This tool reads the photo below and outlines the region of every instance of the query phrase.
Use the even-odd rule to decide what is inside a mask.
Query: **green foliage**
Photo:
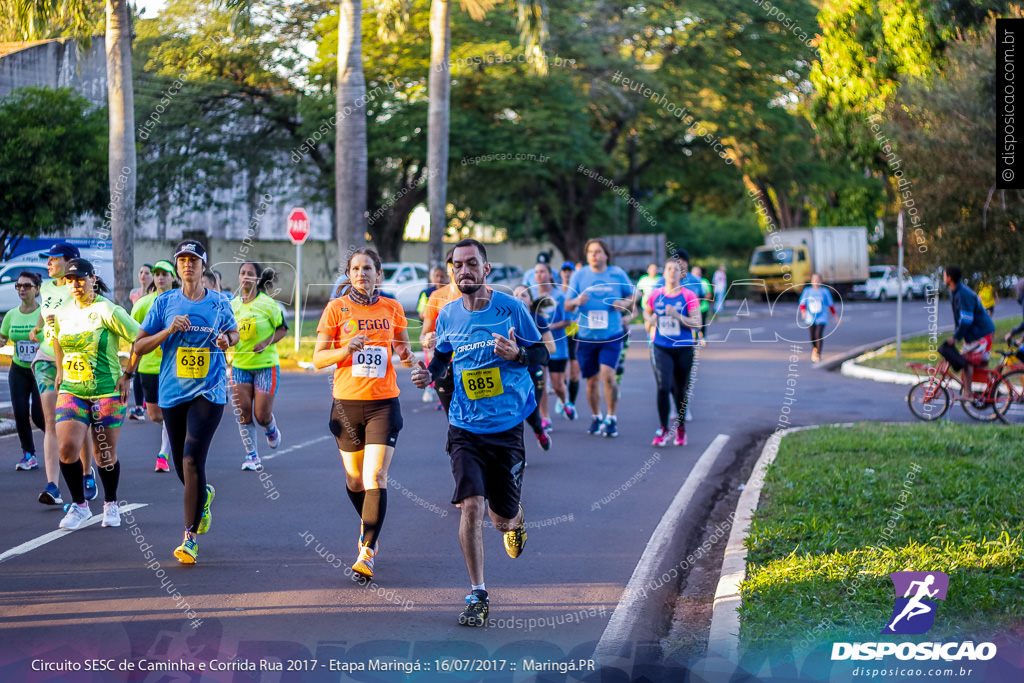
[[[887,574],[898,570],[942,571],[950,575],[950,590],[927,637],[931,640],[965,640],[1003,632],[1017,622],[1024,600],[1016,586],[1024,545],[1020,530],[1024,517],[1024,505],[1019,494],[1024,475],[1015,463],[1024,429],[1014,427],[999,429],[948,424],[886,425],[869,424],[848,428],[824,428],[787,436],[767,474],[761,500],[748,536],[748,575],[742,585],[741,638],[746,648],[770,648],[805,637],[818,642],[874,640],[892,611],[893,588]]]
[[[17,89],[0,103],[0,239],[1,253],[6,254],[14,241],[23,236],[34,237],[70,227],[76,217],[82,214],[102,215],[107,199],[107,127],[105,110],[96,108],[71,89],[33,88]]]

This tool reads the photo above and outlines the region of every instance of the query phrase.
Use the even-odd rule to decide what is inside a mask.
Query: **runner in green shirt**
[[[275,276],[274,271],[254,262],[244,262],[239,269],[240,292],[230,303],[239,329],[240,341],[234,348],[232,363],[232,379],[234,406],[243,446],[247,452],[241,470],[258,471],[263,469],[258,453],[253,417],[264,428],[268,446],[276,449],[280,442],[280,434],[273,412],[274,397],[278,389],[279,358],[276,344],[288,331],[280,304],[267,294]]]
[[[132,355],[127,371],[122,372],[118,352],[120,339],[134,341],[140,325],[122,308],[99,294],[109,291],[88,260],[73,259],[66,264],[64,276],[69,282],[72,298],[57,310],[54,322],[53,348],[57,364],[57,387],[56,426],[61,470],[73,501],[59,527],[73,531],[84,525],[92,514],[86,501],[83,478],[78,459],[87,432],[91,432],[95,457],[104,490],[103,526],[120,527],[117,493],[120,467],[117,457],[117,441],[127,410],[127,398],[137,358]]]
[[[710,309],[710,304],[714,301],[713,292],[713,288],[710,282],[703,276],[701,267],[698,266],[691,269],[691,272],[695,278],[699,279],[701,284],[701,296],[699,296],[701,317],[701,326],[698,333],[699,342],[703,347],[706,343],[705,335],[709,320],[708,314]]]
[[[0,325],[0,346],[5,346],[9,340],[14,346],[13,363],[9,371],[8,380],[13,411],[23,456],[16,466],[16,470],[28,470],[39,469],[32,432],[32,423],[45,432],[45,425],[40,396],[30,367],[39,345],[29,337],[40,319],[39,306],[36,300],[41,282],[40,275],[25,270],[18,277],[15,287],[21,300],[20,307],[6,312]]]
[[[60,474],[55,415],[57,400],[57,392],[55,387],[56,367],[52,343],[54,313],[71,297],[64,275],[66,264],[72,259],[79,257],[79,249],[73,245],[58,243],[39,256],[47,259],[47,268],[50,279],[43,282],[40,288],[40,321],[30,335],[31,340],[40,344],[32,365],[34,377],[40,394],[45,424],[43,447],[44,453],[44,464],[48,483],[38,499],[41,504],[62,505],[63,501],[57,482]],[[83,445],[80,457],[85,479],[86,500],[93,500],[97,494],[94,474],[91,467],[91,456],[87,445]]]
[[[163,422],[163,413],[158,404],[159,390],[159,376],[162,359],[162,352],[159,346],[153,351],[141,357],[138,367],[138,377],[141,384],[147,413],[153,422],[161,425],[161,446],[156,458],[155,472],[170,472],[168,458],[171,452],[169,436]],[[141,325],[156,298],[161,294],[175,287],[174,266],[166,260],[162,260],[150,267],[155,290],[137,300],[131,311],[132,318]]]

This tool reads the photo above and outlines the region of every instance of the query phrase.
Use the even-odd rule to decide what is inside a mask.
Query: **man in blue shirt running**
[[[437,317],[435,353],[428,369],[422,362],[411,372],[414,385],[421,389],[441,377],[450,363],[456,385],[449,409],[448,448],[456,485],[452,500],[461,506],[459,537],[472,588],[464,610],[459,616],[460,625],[484,626],[490,608],[483,573],[483,522],[486,508],[496,528],[503,532],[506,551],[514,559],[521,554],[527,537],[520,498],[525,459],[522,422],[537,406],[529,366],[547,363],[548,354],[533,320],[522,301],[484,286],[490,267],[483,244],[467,238],[456,244],[452,253],[453,278],[462,296],[443,308]]]

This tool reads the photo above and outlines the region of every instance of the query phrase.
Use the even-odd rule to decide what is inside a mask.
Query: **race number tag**
[[[177,370],[177,377],[189,379],[202,379],[206,377],[209,370],[210,360],[209,356],[210,352],[209,348],[178,347],[177,352],[176,364]]]
[[[608,328],[609,324],[608,315],[608,311],[595,311],[597,310],[588,312],[589,329],[595,329],[599,330]]]
[[[365,346],[352,354],[352,376],[366,378],[385,378],[388,365],[387,346]]]
[[[62,364],[64,379],[70,382],[77,383],[81,383],[90,381],[94,379],[92,368],[82,353],[72,353],[64,355]]]
[[[464,371],[462,375],[462,382],[468,398],[475,400],[497,396],[503,393],[503,387],[499,367]]]
[[[241,321],[240,320],[239,331],[240,339],[248,341],[254,339],[257,333],[255,320],[251,318],[247,318]]]
[[[815,315],[819,314],[822,310],[822,303],[820,299],[808,299],[808,310],[811,314]]]
[[[669,315],[658,316],[658,330],[662,335],[672,337],[677,337],[681,335],[681,325],[679,320]]]
[[[32,362],[39,347],[39,344],[30,340],[20,340],[16,342],[15,347],[18,360],[24,363],[30,363]]]

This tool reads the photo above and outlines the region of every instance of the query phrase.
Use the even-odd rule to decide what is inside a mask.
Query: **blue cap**
[[[40,254],[40,258],[58,257],[62,257],[69,260],[80,257],[80,251],[76,246],[64,243],[55,243],[48,251]]]
[[[562,266],[560,270],[575,270],[575,265],[571,262],[566,261]]]

